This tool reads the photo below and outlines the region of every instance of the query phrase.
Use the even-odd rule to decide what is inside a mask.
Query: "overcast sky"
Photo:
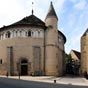
[[[58,23],[58,29],[64,33],[67,39],[67,41],[65,45],[65,49],[67,53],[69,53],[71,49],[77,50],[80,51],[80,38],[83,34],[87,28],[88,26],[88,0],[52,0],[53,4],[59,20]],[[33,6],[34,11],[34,15],[36,15],[36,16],[44,21],[46,15],[48,11],[50,3],[51,0],[0,0],[0,27],[2,27],[4,25],[9,25],[20,20],[25,17],[31,15],[31,12]],[[34,4],[32,7],[32,2],[34,2]]]

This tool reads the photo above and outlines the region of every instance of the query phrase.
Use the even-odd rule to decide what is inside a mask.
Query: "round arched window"
[[[31,35],[31,31],[28,31],[28,37],[32,36]]]
[[[6,34],[6,38],[10,38],[11,34],[9,30]]]
[[[28,61],[24,59],[24,60],[21,61],[21,63],[27,63]]]

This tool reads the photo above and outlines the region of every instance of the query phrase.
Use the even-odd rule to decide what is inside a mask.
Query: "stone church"
[[[0,75],[7,75],[5,74],[12,75],[39,75],[56,76],[62,76],[64,73],[64,66],[65,52],[64,45],[66,41],[66,38],[63,33],[58,30],[58,18],[57,16],[54,8],[52,3],[51,1],[50,6],[48,12],[45,18],[45,22],[44,22],[40,19],[34,15],[33,10],[32,11],[32,15],[25,17],[19,21],[16,22],[12,24],[7,26],[2,26],[4,27],[0,28]]]
[[[85,72],[88,76],[88,27],[87,29],[81,38],[81,75],[85,75]]]

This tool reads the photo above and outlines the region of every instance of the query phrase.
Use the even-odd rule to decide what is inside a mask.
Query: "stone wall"
[[[82,36],[81,41],[81,72],[83,76],[86,71],[88,75],[88,34],[84,36]]]
[[[36,38],[32,37],[16,37],[14,38],[9,38],[4,40],[0,40],[0,59],[2,59],[2,64],[0,64],[0,74],[2,75],[6,75],[6,74],[8,71],[8,54],[7,49],[8,47],[12,47],[13,49],[13,65],[14,69],[13,67],[14,72],[13,70],[14,75],[18,75],[19,72],[18,71],[17,65],[22,58],[24,58],[28,59],[28,63],[31,64],[30,68],[32,69],[29,69],[28,74],[28,75],[32,74],[30,73],[35,71],[33,65],[34,67],[34,61],[33,63],[34,59],[33,61],[34,58],[33,49],[36,45],[36,47],[40,47],[41,51],[41,55],[40,58],[41,56],[40,67],[42,68],[39,70],[43,72],[44,65],[43,60],[44,62],[43,58],[44,60],[44,54],[43,56],[44,52],[44,38],[38,38],[34,37]]]

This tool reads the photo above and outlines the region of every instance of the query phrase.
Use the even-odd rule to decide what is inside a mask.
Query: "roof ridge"
[[[45,23],[40,19],[34,15],[32,13],[32,15],[24,17],[24,18],[12,24],[12,25],[16,25],[19,24],[17,25],[22,24],[38,24],[45,25]]]
[[[81,53],[79,51],[73,50],[72,51],[78,52]]]
[[[0,29],[6,28],[11,26],[24,25],[37,25],[45,27],[45,23],[40,19],[34,15],[33,14],[29,16],[27,16],[16,22],[14,22],[14,23],[7,26],[5,26],[1,28]]]
[[[88,28],[87,28],[82,37],[83,37],[84,35],[85,37],[88,32]]]

